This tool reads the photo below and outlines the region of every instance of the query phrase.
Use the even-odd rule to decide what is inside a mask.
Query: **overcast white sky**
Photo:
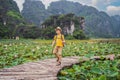
[[[85,5],[87,5],[92,6],[97,8],[98,10],[107,12],[109,15],[120,15],[120,0],[67,0],[70,1],[78,2]],[[44,3],[47,9],[47,5],[48,7],[50,3],[54,1],[60,1],[58,0],[41,0],[43,3],[43,5]],[[22,6],[24,2],[24,0],[13,0],[16,1],[20,9],[20,12],[22,10],[23,6]]]

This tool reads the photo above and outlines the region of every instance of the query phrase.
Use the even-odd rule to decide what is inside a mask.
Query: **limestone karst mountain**
[[[76,2],[72,2],[64,0],[54,2],[53,1],[47,9],[45,9],[45,5],[40,1],[34,1],[26,0],[24,4],[24,8],[23,9],[22,14],[28,22],[31,22],[39,26],[49,17],[47,16],[62,14],[67,14],[72,13],[76,15],[76,16],[80,16],[85,18],[85,26],[86,24],[85,30],[86,34],[90,36],[91,37],[119,37],[120,27],[119,21],[113,17],[109,16],[107,13],[99,11],[93,7],[88,6],[84,5],[81,4]]]

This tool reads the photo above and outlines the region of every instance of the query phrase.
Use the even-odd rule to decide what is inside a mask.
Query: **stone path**
[[[76,57],[76,56],[74,57],[67,57],[62,59],[62,65],[60,66],[56,66],[56,59],[51,59],[43,60],[36,62],[31,62],[16,66],[11,68],[5,69],[1,69],[0,72],[0,80],[57,80],[57,74],[59,71],[61,69],[66,66],[69,66],[73,64],[80,63],[78,62],[83,61],[90,60],[89,58],[81,57],[83,59],[80,59],[80,57]],[[115,55],[109,55],[104,57],[107,59],[114,60]],[[92,59],[98,59],[101,57],[97,56],[95,56],[91,58]]]
[[[27,63],[13,67],[12,68],[4,69],[0,70],[0,80],[57,80],[57,77],[56,77],[59,70],[63,68],[62,67],[66,66],[70,66],[71,65],[79,62],[79,57],[65,57],[67,58],[63,58],[62,63],[62,65],[60,66],[56,66],[56,59],[52,59],[42,60],[37,62],[33,62]]]

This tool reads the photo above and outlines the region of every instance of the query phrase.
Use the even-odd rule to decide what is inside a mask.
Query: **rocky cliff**
[[[49,9],[45,9],[45,7],[41,1],[26,0],[24,4],[24,7],[22,13],[25,18],[28,22],[31,22],[39,26],[40,26],[40,24],[44,22],[48,17],[48,16],[61,14],[65,14],[72,13],[76,15],[76,16],[80,16],[85,18],[85,25],[86,25],[85,29],[85,33],[91,37],[120,37],[119,35],[118,35],[120,31],[120,27],[119,20],[118,20],[114,17],[109,16],[107,13],[99,11],[95,8],[90,6],[83,5],[79,3],[75,2],[72,2],[64,0],[53,2],[52,2],[48,8]]]

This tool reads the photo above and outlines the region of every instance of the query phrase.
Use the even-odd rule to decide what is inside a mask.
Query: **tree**
[[[75,38],[76,39],[86,39],[86,37],[83,31],[82,30],[78,30],[74,32],[73,35]]]
[[[7,26],[5,26],[0,23],[0,38],[7,38],[8,36],[8,30]]]
[[[48,27],[41,30],[41,35],[42,33],[41,37],[47,39],[52,39],[54,37],[55,33],[55,28],[51,26],[48,26]]]
[[[18,9],[16,2],[12,0],[1,0],[0,3],[0,37],[5,38],[11,38],[15,36],[16,34],[15,35],[16,31],[16,30],[19,24],[24,23],[24,19],[21,15],[19,11],[19,7]]]

